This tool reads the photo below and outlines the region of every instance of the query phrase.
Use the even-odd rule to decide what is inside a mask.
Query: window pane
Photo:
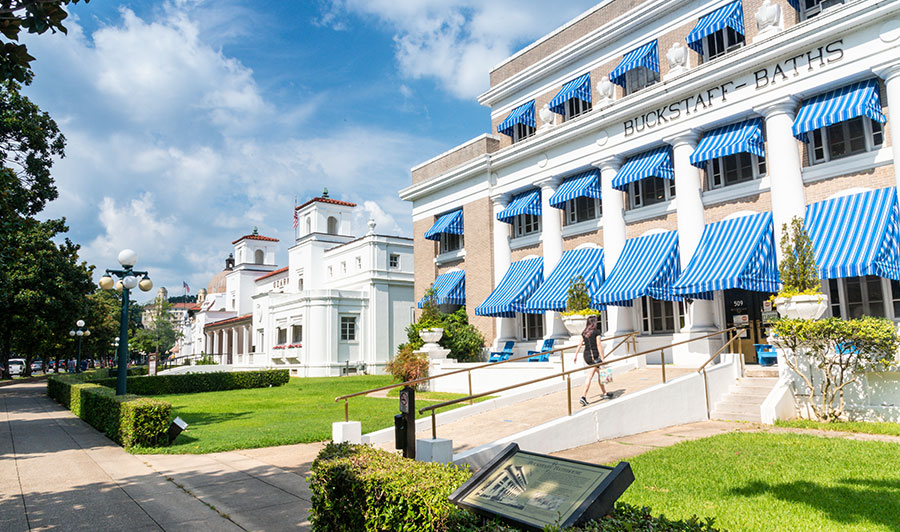
[[[848,315],[849,318],[858,318],[864,315],[865,311],[862,294],[862,286],[860,278],[847,278],[845,282],[845,292],[847,301]]]
[[[847,143],[844,123],[839,123],[826,128],[830,155],[831,159],[835,159],[847,155]]]
[[[849,134],[850,153],[860,153],[866,151],[865,132],[864,122],[862,118],[857,118],[847,122]]]
[[[894,318],[896,319],[900,318],[900,282],[891,279],[890,283],[892,295],[893,305]]]
[[[871,121],[872,129],[873,133],[872,142],[874,148],[882,147],[884,139],[883,131],[883,127],[881,123],[875,121]]]

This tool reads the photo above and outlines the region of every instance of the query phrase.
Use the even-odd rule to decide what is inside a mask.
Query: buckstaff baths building
[[[569,278],[584,275],[595,307],[604,309],[607,334],[640,331],[639,350],[666,344],[736,324],[749,325],[751,334],[743,346],[748,360],[755,361],[752,344],[763,342],[764,301],[778,288],[777,265],[781,227],[797,215],[805,218],[834,316],[878,315],[900,320],[900,268],[896,169],[900,155],[891,138],[900,138],[900,2],[869,0],[613,0],[604,2],[503,62],[490,72],[490,88],[478,101],[491,108],[493,130],[412,169],[412,184],[399,195],[413,204],[416,297],[434,283],[441,304],[466,305],[473,322],[497,345],[515,339],[517,350],[534,349],[541,339],[568,337],[557,312],[564,309]],[[717,341],[691,343],[673,354],[677,364],[704,360]]]

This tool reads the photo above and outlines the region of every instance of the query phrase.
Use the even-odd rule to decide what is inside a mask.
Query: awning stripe
[[[600,175],[599,170],[594,169],[577,175],[567,179],[562,183],[554,194],[549,200],[549,204],[554,207],[560,209],[565,209],[565,202],[581,197],[601,198],[601,194]]]
[[[737,0],[701,17],[698,23],[686,38],[687,44],[698,53],[702,55],[703,53],[702,39],[715,32],[726,28],[730,28],[744,36],[745,34],[744,21],[742,4],[741,0]]]
[[[603,248],[582,248],[564,252],[559,262],[550,275],[540,286],[528,300],[525,306],[525,312],[532,313],[541,313],[546,310],[565,311],[568,298],[568,291],[572,280],[580,276],[584,279],[590,294],[596,294],[604,278],[603,259]]]
[[[516,216],[524,214],[530,214],[540,216],[542,211],[541,206],[541,193],[540,189],[535,189],[527,192],[515,195],[506,209],[497,214],[497,219],[504,222],[512,224]]]
[[[436,278],[432,285],[435,292],[434,297],[435,304],[465,305],[465,272],[461,270],[456,270],[441,275]],[[424,296],[418,303],[418,308],[424,308],[425,298]]]
[[[440,216],[432,227],[424,235],[426,239],[433,240],[440,240],[440,234],[455,234],[460,235],[464,234],[463,217],[463,212],[461,208],[457,210]]]
[[[810,141],[807,132],[861,116],[867,117],[882,124],[886,122],[886,118],[882,111],[878,79],[870,79],[848,85],[814,97],[804,101],[794,122],[792,130],[794,136],[803,141]]]
[[[900,280],[900,237],[898,207],[896,189],[892,187],[853,195],[835,198],[807,206],[805,224],[813,244],[816,262],[820,270],[821,279],[830,279],[871,275]]]
[[[674,172],[671,147],[666,145],[630,158],[620,169],[612,182],[612,187],[619,190],[626,190],[629,183],[635,182],[648,177],[658,177],[668,179],[674,179]]]
[[[590,72],[588,72],[566,83],[556,95],[549,103],[549,109],[555,113],[560,114],[565,114],[565,103],[571,99],[576,98],[587,102],[591,102],[591,95]]]
[[[712,159],[740,153],[750,153],[765,158],[765,149],[761,117],[749,120],[725,126],[712,131],[705,135],[690,157],[690,161],[692,165],[702,168],[706,167],[706,162]]]
[[[659,73],[658,47],[656,39],[627,53],[619,64],[609,75],[610,82],[625,87],[625,74],[629,71],[639,67],[643,67],[653,71]]]
[[[515,312],[524,312],[526,301],[537,288],[543,277],[543,259],[539,257],[514,262],[509,268],[499,284],[484,302],[475,309],[475,315],[502,317],[515,317]]]
[[[800,5],[800,0],[788,0],[789,5],[790,5],[795,9],[799,12],[801,8]]]
[[[497,131],[508,136],[513,136],[513,129],[516,124],[523,124],[532,127],[536,127],[535,119],[534,100],[532,100],[514,109],[497,127]]]
[[[705,292],[735,288],[761,292],[777,292],[779,284],[775,250],[772,214],[767,212],[722,221],[707,225],[704,229],[698,247],[682,274],[673,285],[673,293],[685,296]]]
[[[627,240],[619,259],[596,295],[592,297],[592,305],[599,306],[603,304],[621,305],[630,305],[633,299],[644,296],[648,296],[662,300],[682,300],[672,290],[672,285],[679,276],[680,270],[678,255],[678,240],[676,230]]]

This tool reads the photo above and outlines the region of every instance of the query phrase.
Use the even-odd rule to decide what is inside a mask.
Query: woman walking
[[[601,334],[597,315],[588,316],[586,326],[582,333],[582,340],[576,353],[573,362],[577,362],[578,351],[584,346],[584,360],[586,365],[593,365],[603,361],[604,357],[603,350],[598,338]],[[613,393],[607,391],[604,385],[604,379],[608,379],[609,374],[609,370],[605,368],[594,367],[591,371],[586,380],[584,389],[579,401],[582,406],[587,406],[589,403],[586,397],[590,388],[593,377],[596,375],[602,392],[609,400],[613,397]]]

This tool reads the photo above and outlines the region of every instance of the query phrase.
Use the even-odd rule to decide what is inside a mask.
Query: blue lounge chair
[[[553,347],[555,339],[551,338],[544,340],[542,347],[540,351],[528,351],[527,355],[536,355],[534,356],[529,356],[528,361],[531,362],[548,362],[550,354],[545,351],[550,351]]]
[[[777,354],[774,346],[763,344],[754,344],[759,364],[763,366],[768,366],[775,365],[777,361]]]
[[[515,343],[516,342],[512,341],[505,342],[503,350],[499,352],[492,352],[490,355],[489,362],[497,362],[509,359],[512,354],[512,351]]]

